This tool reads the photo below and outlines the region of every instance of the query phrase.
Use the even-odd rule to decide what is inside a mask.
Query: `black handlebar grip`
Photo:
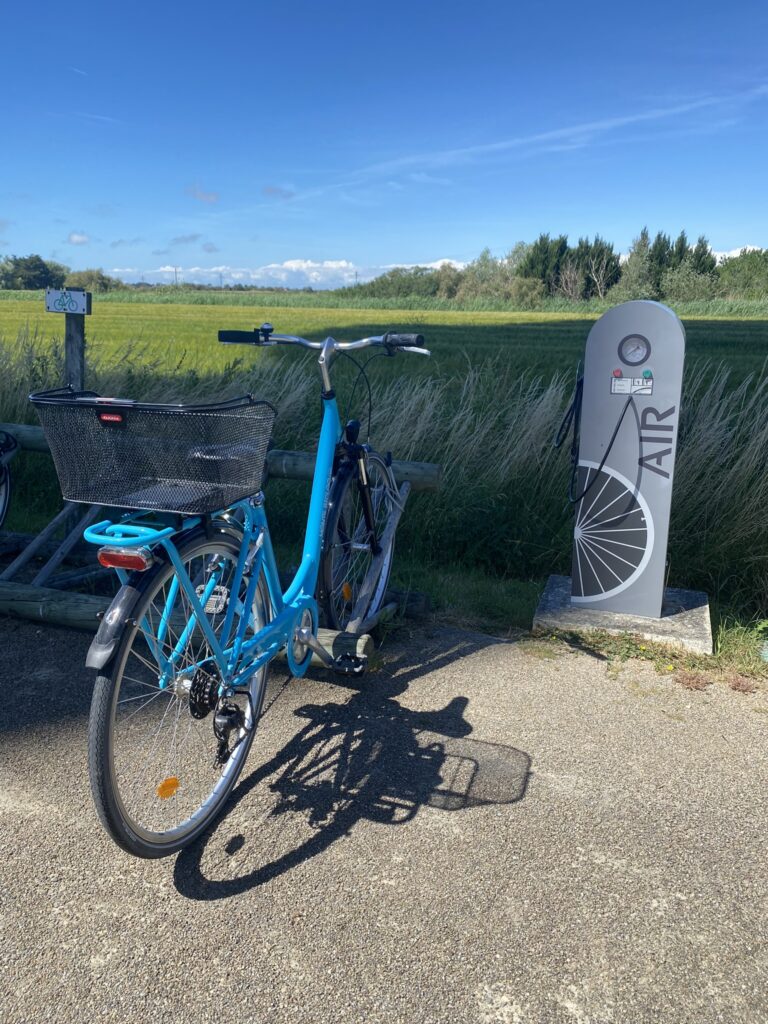
[[[425,340],[423,335],[415,333],[407,334],[388,332],[384,337],[384,343],[396,347],[423,347]]]
[[[261,336],[258,330],[247,331],[239,330],[220,330],[218,333],[218,340],[220,343],[237,344],[252,344],[256,345],[261,343]]]

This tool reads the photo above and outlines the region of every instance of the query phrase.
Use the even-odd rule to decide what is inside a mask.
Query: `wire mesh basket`
[[[30,401],[35,405],[51,451],[65,500],[130,509],[143,509],[190,514],[210,514],[260,490],[276,411],[270,403],[247,396],[209,405],[169,405],[104,398],[94,393],[64,388],[30,394]]]

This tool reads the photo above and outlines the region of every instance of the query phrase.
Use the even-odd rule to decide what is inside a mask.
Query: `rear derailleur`
[[[225,764],[242,738],[238,736],[234,745],[231,749],[229,744],[232,731],[239,735],[244,728],[245,720],[242,708],[233,702],[222,699],[217,706],[214,717],[214,733],[218,741],[217,751],[214,760],[214,767],[220,767]]]
[[[189,712],[194,719],[202,719],[214,710],[213,728],[217,743],[217,750],[214,759],[214,767],[221,767],[226,763],[240,740],[239,734],[245,729],[245,718],[243,709],[237,704],[223,696],[219,697],[220,681],[214,667],[211,672],[201,665],[195,673],[189,693]],[[233,732],[238,736],[234,745],[230,748],[230,739]]]

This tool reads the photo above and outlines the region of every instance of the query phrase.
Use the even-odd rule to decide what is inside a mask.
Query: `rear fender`
[[[128,583],[121,587],[101,621],[97,632],[90,646],[86,659],[86,667],[100,670],[106,667],[114,656],[127,619],[131,619],[131,614],[141,594],[138,588]]]
[[[109,664],[115,655],[126,621],[132,618],[134,609],[159,566],[147,573],[131,573],[126,584],[121,587],[103,618],[86,657],[86,667],[101,670]],[[186,545],[198,538],[203,537],[213,528],[213,535],[227,535],[234,538],[238,544],[242,541],[243,531],[242,526],[235,521],[226,520],[226,526],[208,523],[208,529],[198,526],[177,535],[173,540],[178,550],[182,550]],[[168,557],[160,545],[152,549],[158,563],[167,561]]]

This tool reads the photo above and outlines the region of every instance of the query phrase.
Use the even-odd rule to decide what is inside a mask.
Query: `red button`
[[[617,378],[621,378],[622,376],[622,370],[620,369],[614,369],[613,374],[613,376]]]

